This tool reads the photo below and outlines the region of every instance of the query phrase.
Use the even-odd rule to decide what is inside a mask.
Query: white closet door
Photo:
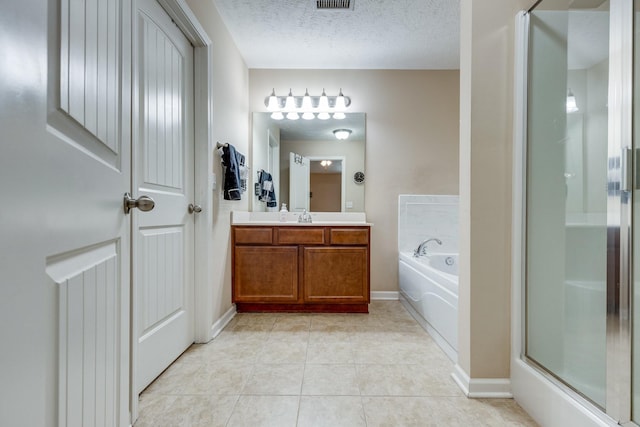
[[[138,66],[137,135],[135,157],[134,196],[148,195],[155,200],[155,208],[150,212],[134,212],[134,281],[138,341],[136,363],[136,388],[139,393],[194,341],[194,214],[189,213],[188,206],[194,199],[193,64],[193,48],[184,35],[155,0],[143,0],[139,2],[138,21]]]

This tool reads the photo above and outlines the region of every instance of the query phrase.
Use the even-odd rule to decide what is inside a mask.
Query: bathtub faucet
[[[419,244],[418,248],[414,251],[413,255],[414,257],[418,257],[422,255],[426,255],[426,246],[429,242],[434,241],[439,245],[442,245],[442,241],[440,239],[434,238],[430,238],[426,240]]]

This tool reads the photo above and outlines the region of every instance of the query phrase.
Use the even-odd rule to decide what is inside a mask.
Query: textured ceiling
[[[216,5],[248,67],[253,68],[338,69],[459,69],[459,0],[354,0],[353,10],[338,11],[316,10],[316,0],[215,0]]]

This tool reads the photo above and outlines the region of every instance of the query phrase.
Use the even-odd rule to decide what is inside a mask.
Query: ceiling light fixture
[[[338,140],[345,140],[349,137],[352,132],[352,130],[348,129],[337,129],[333,131],[333,132],[335,136]]]
[[[285,117],[291,120],[297,120],[301,114],[303,119],[310,120],[317,118],[321,120],[326,120],[332,117],[339,120],[345,118],[345,109],[351,105],[351,99],[343,94],[340,88],[338,96],[327,96],[324,88],[320,96],[310,96],[308,90],[305,90],[304,96],[294,96],[290,88],[288,96],[277,96],[274,88],[271,94],[265,98],[265,105],[268,111],[272,112],[271,117],[276,120],[280,120]]]
[[[322,160],[320,163],[322,167],[326,169],[330,166],[331,166],[332,162],[331,160]]]

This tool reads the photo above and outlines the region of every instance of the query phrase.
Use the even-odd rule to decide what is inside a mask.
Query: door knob
[[[191,214],[195,213],[199,213],[203,210],[202,209],[200,205],[195,205],[192,203],[191,202],[188,206],[188,212]]]
[[[128,215],[132,208],[137,208],[144,212],[151,211],[155,207],[155,203],[153,199],[147,196],[141,196],[137,199],[132,198],[131,194],[128,191],[124,196],[123,204],[124,206],[124,213]]]

